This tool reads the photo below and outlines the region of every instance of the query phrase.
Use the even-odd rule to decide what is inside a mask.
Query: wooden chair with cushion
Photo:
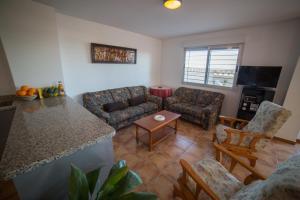
[[[250,161],[250,165],[254,167],[256,163],[257,157],[255,154],[256,151],[264,148],[268,140],[272,138],[287,120],[292,113],[283,107],[268,101],[263,101],[260,105],[253,119],[249,122],[245,120],[233,118],[233,117],[220,116],[220,124],[216,126],[216,131],[213,136],[213,141],[216,141],[228,150],[245,157]],[[237,162],[232,161],[230,171],[232,171]]]
[[[294,156],[278,166],[276,171],[267,178],[262,174],[261,174],[230,151],[226,150],[223,146],[214,143],[216,150],[216,160],[212,159],[205,159],[201,160],[194,165],[190,165],[186,160],[180,160],[183,171],[174,185],[174,192],[173,190],[174,197],[179,197],[185,200],[199,200],[201,196],[199,192],[205,192],[212,200],[241,200],[239,199],[248,200],[252,199],[259,200],[277,200],[286,199],[293,200],[300,199],[300,154]],[[250,172],[250,175],[246,177],[243,183],[233,176],[221,163],[223,154],[228,156],[244,168]]]

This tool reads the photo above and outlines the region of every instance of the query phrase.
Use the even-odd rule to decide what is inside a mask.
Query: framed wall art
[[[130,64],[136,64],[137,50],[137,49],[109,45],[101,44],[91,43],[91,55],[92,63],[101,63]]]

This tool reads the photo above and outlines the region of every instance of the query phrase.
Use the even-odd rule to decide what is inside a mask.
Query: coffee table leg
[[[178,128],[178,120],[176,118],[175,123],[175,134],[177,134]]]
[[[149,132],[149,150],[151,153],[152,149],[152,134],[153,133]]]
[[[138,129],[140,127],[136,126],[136,141],[137,145],[139,142],[139,138]]]

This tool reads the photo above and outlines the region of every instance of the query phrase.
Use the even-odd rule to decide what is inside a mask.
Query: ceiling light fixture
[[[164,0],[164,5],[163,3],[164,7],[165,7],[169,9],[174,10],[180,7],[181,7],[182,3],[182,0]]]

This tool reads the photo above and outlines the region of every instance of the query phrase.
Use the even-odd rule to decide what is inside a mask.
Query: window
[[[185,48],[185,56],[184,77],[183,81],[186,83],[191,83],[209,85],[216,86],[231,87],[234,85],[236,69],[239,63],[240,59],[240,45],[225,45],[220,46],[210,46],[203,48]]]

